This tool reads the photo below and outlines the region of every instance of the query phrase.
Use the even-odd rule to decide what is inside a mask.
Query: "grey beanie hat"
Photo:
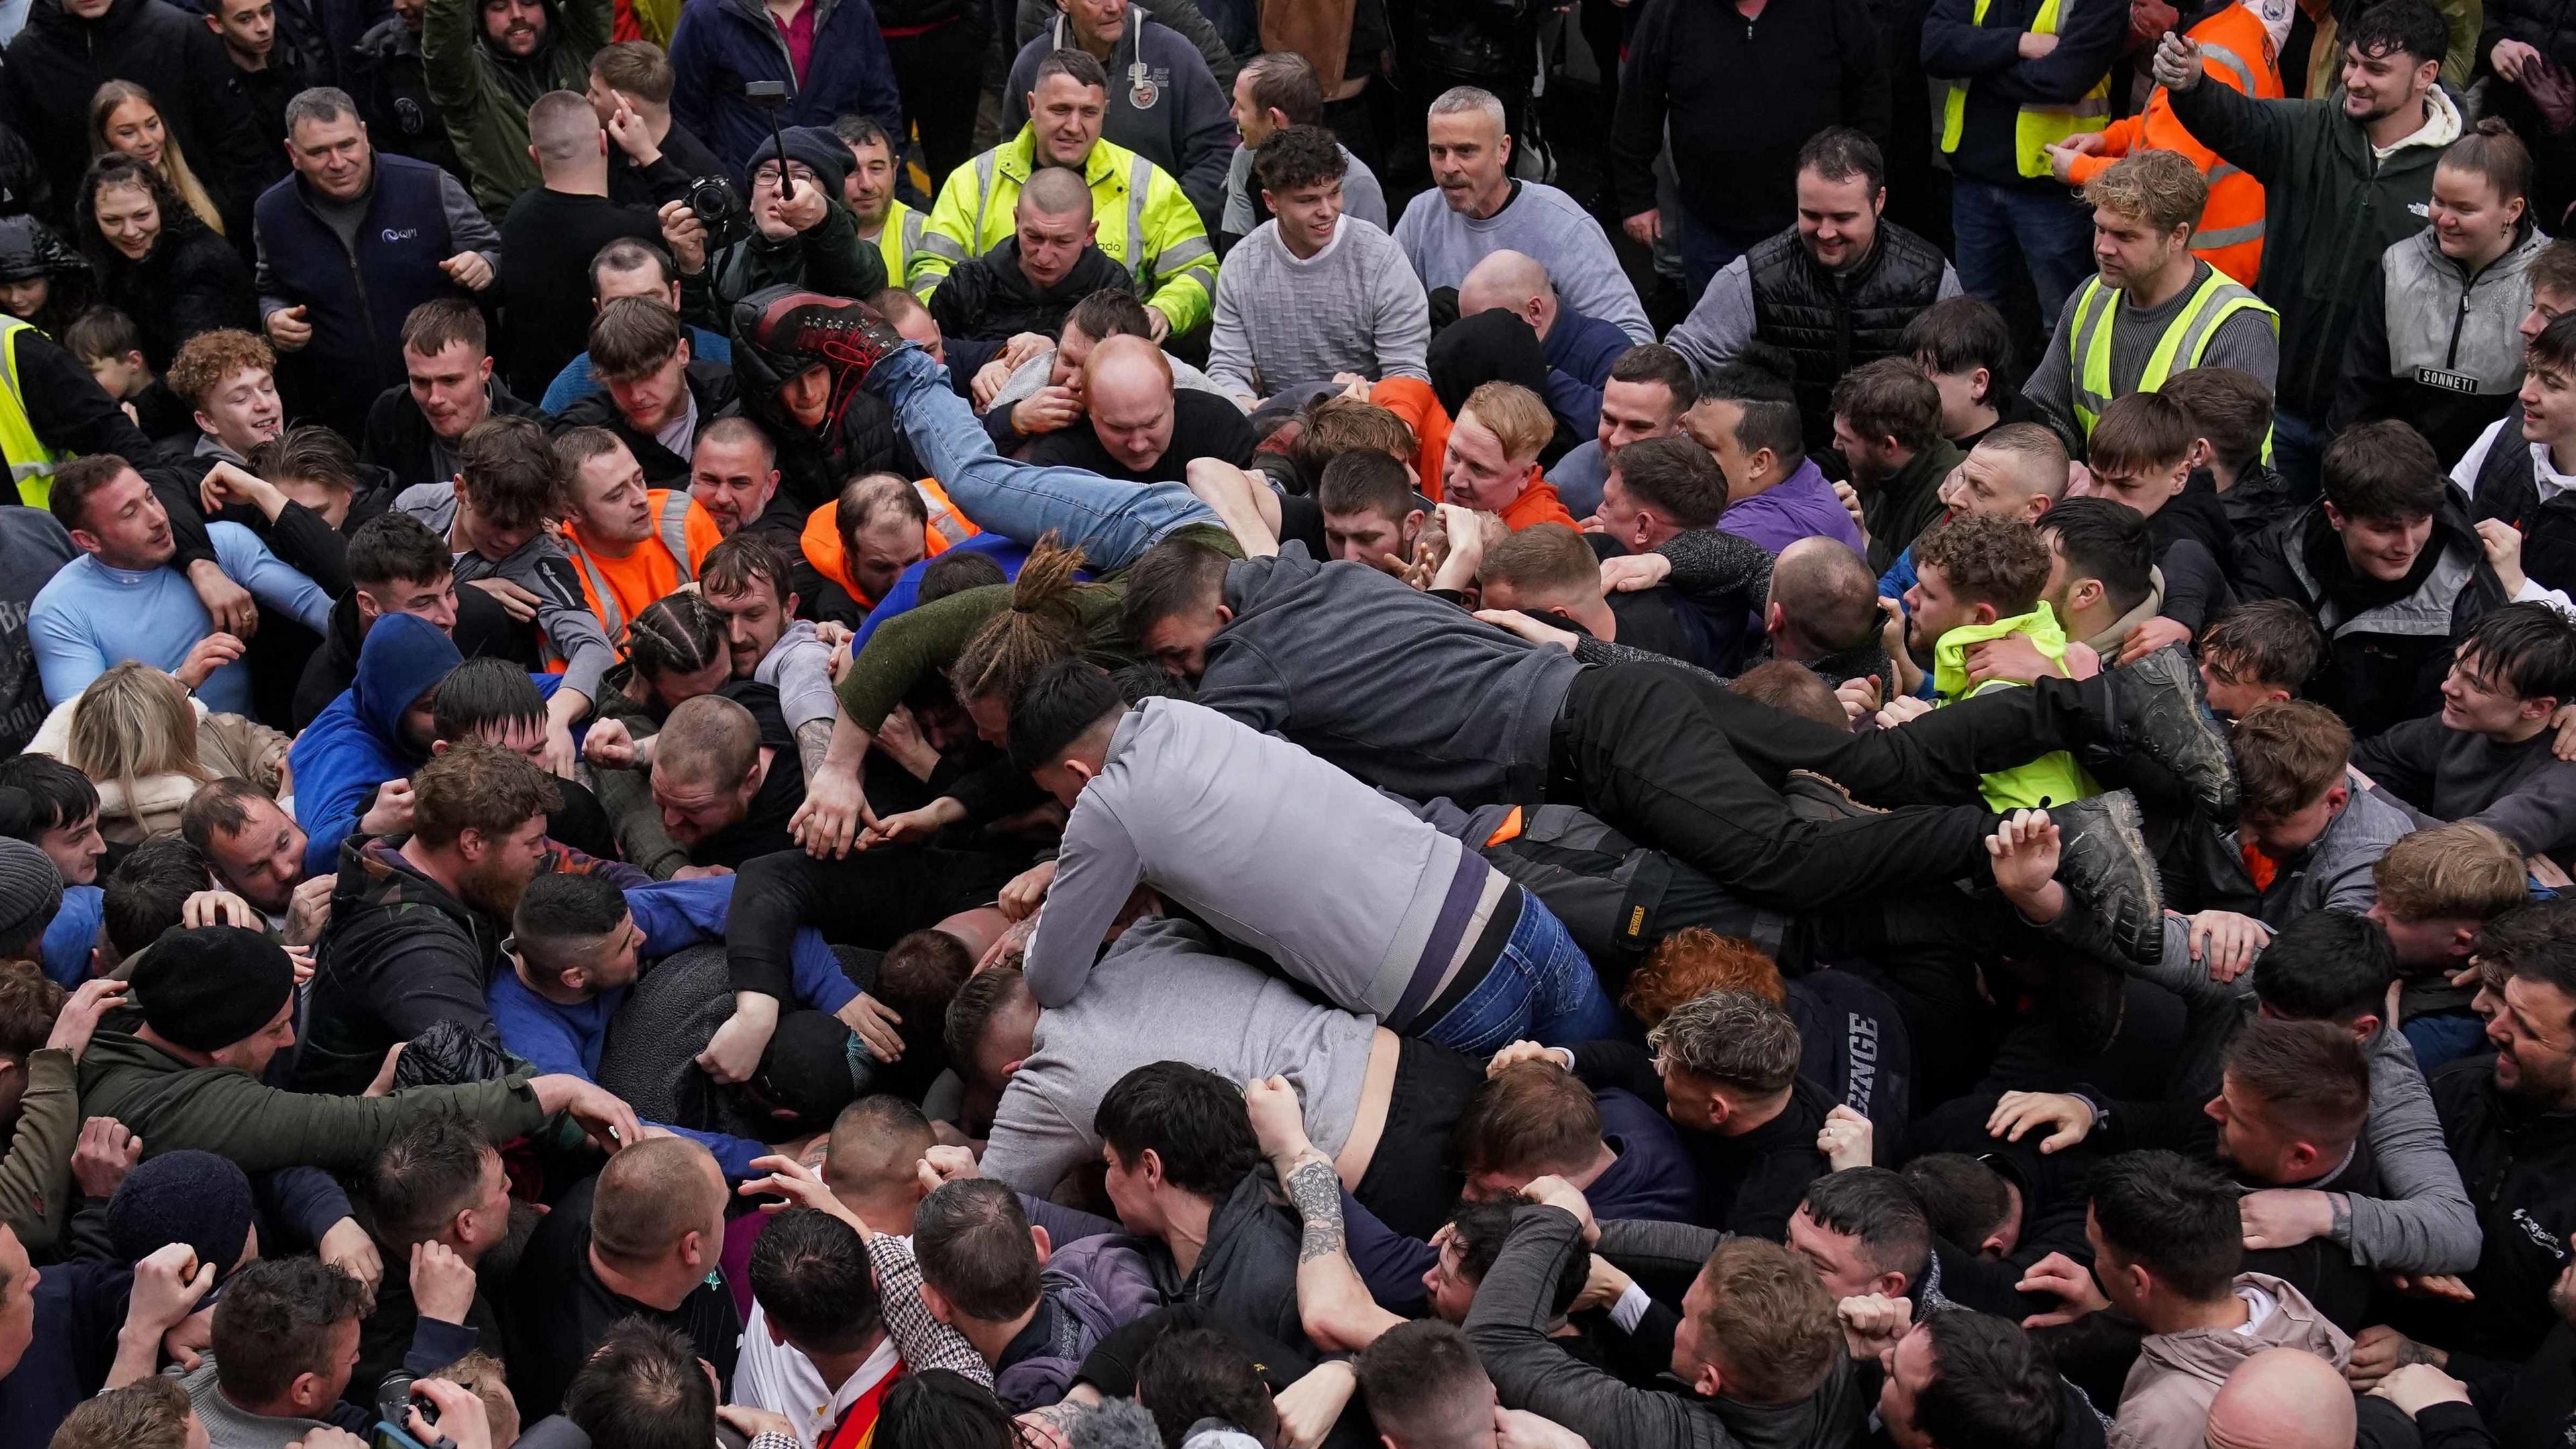
[[[58,911],[65,886],[50,856],[34,844],[17,838],[0,837],[0,950],[12,950],[39,937]]]

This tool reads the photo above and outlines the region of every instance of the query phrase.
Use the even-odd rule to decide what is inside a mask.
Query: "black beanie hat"
[[[253,1218],[253,1193],[244,1171],[230,1159],[203,1150],[180,1149],[153,1156],[129,1172],[108,1203],[106,1226],[113,1251],[121,1261],[134,1262],[172,1242],[188,1242],[202,1264],[215,1266],[219,1281],[238,1265]]]
[[[786,160],[803,165],[813,172],[827,200],[839,199],[853,156],[832,131],[822,127],[798,126],[785,128],[775,139],[763,137],[744,172],[747,177],[757,172],[764,163],[776,163],[783,145]]]
[[[148,1026],[162,1039],[197,1052],[214,1052],[254,1036],[269,1025],[294,992],[293,966],[282,948],[252,930],[220,925],[165,931],[134,971],[131,988]]]

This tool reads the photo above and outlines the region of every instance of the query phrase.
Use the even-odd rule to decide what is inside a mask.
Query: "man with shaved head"
[[[498,359],[504,379],[523,397],[539,397],[568,362],[585,350],[591,314],[590,264],[601,249],[624,237],[657,243],[659,226],[651,212],[620,207],[609,200],[610,150],[607,135],[585,96],[573,91],[552,91],[538,97],[528,110],[529,152],[541,175],[541,184],[516,198],[503,221],[499,284],[508,301],[508,318]],[[406,477],[404,484],[432,481]]]
[[[1503,250],[1489,254],[1470,270],[1458,288],[1458,313],[1463,318],[1497,308],[1511,312],[1529,324],[1541,342],[1548,371],[1545,395],[1551,411],[1580,437],[1592,437],[1598,428],[1604,390],[1612,367],[1631,345],[1626,333],[1612,322],[1587,316],[1562,303],[1544,265],[1519,251]]]
[[[617,1321],[633,1315],[685,1334],[722,1380],[730,1381],[742,1325],[719,1267],[729,1193],[714,1157],[698,1142],[661,1135],[622,1147],[596,1177],[572,1187],[541,1222],[513,1274],[508,1357],[511,1385],[528,1422],[556,1412],[565,1388]]]
[[[2350,1449],[2356,1437],[2356,1403],[2353,1389],[2332,1363],[2303,1349],[2283,1347],[2264,1350],[2244,1360],[2228,1376],[2208,1410],[2205,1435],[2210,1449]]]
[[[1174,389],[1171,364],[1150,339],[1118,335],[1098,341],[1084,362],[1080,390],[1087,416],[1032,442],[1026,460],[1046,466],[1080,469],[1123,482],[1183,482],[1189,461],[1206,457],[1249,468],[1256,441],[1243,412],[1222,397],[1192,389]]]
[[[1952,515],[1967,513],[2015,519],[2035,524],[2066,493],[2070,471],[2069,455],[2063,441],[2048,427],[2035,423],[2007,423],[1989,430],[1939,488],[1939,499]],[[1910,544],[1881,575],[1878,591],[1883,597],[1900,598],[1917,581]]]
[[[1838,540],[1811,536],[1792,543],[1777,557],[1765,606],[1766,649],[1771,657],[1807,665],[1831,684],[1885,672],[1887,663],[1879,635],[1876,581],[1862,556]]]
[[[656,739],[650,778],[653,799],[665,832],[690,855],[691,865],[737,868],[749,858],[792,847],[786,824],[804,799],[792,741],[774,692],[755,686],[735,686],[756,709],[723,694],[701,695],[675,706]]]
[[[1264,203],[1273,215],[1229,253],[1219,277],[1208,370],[1219,386],[1245,404],[1349,373],[1369,378],[1426,377],[1426,353],[1431,330],[1427,295],[1398,247],[1376,224],[1343,214],[1343,185],[1350,163],[1330,132],[1319,126],[1293,124],[1266,136],[1253,163]]]
[[[1098,247],[1094,200],[1080,173],[1061,167],[1044,167],[1033,174],[1016,199],[1014,232],[981,255],[959,264],[928,300],[929,313],[943,339],[999,339],[1025,332],[1053,335],[1080,299],[1104,288],[1130,289],[1128,271]]]

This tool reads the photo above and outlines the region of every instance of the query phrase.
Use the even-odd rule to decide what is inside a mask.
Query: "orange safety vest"
[[[875,603],[855,583],[849,572],[845,548],[837,526],[837,502],[823,505],[810,512],[798,542],[806,560],[827,580],[842,587],[863,607],[873,608]],[[929,515],[924,530],[925,558],[936,557],[950,547],[983,532],[957,509],[938,482],[924,477],[913,484]]]
[[[601,622],[613,646],[623,650],[622,637],[629,621],[641,610],[695,578],[704,557],[723,537],[718,523],[685,489],[649,490],[648,504],[656,519],[656,531],[626,557],[611,559],[596,556],[584,547],[569,520],[559,528],[559,540],[580,581],[586,605]]]
[[[2075,157],[2069,178],[2078,187],[2134,149],[2166,149],[2188,156],[2203,173],[2209,185],[2208,201],[2191,243],[2192,253],[2243,286],[2254,287],[2259,273],[2265,222],[2265,194],[2262,182],[2220,158],[2185,128],[2175,115],[2165,88],[2158,86],[2141,115],[2117,121],[2106,129],[2104,154]],[[2271,37],[2260,16],[2242,4],[2230,4],[2191,29],[2187,35],[2201,46],[2204,76],[2258,99],[2279,99],[2285,94]]]

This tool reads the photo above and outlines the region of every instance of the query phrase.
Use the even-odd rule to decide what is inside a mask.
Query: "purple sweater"
[[[1753,541],[1776,554],[1798,539],[1819,535],[1840,541],[1858,552],[1865,552],[1857,525],[1837,498],[1812,457],[1787,478],[1763,492],[1729,506],[1718,521],[1718,528]]]

